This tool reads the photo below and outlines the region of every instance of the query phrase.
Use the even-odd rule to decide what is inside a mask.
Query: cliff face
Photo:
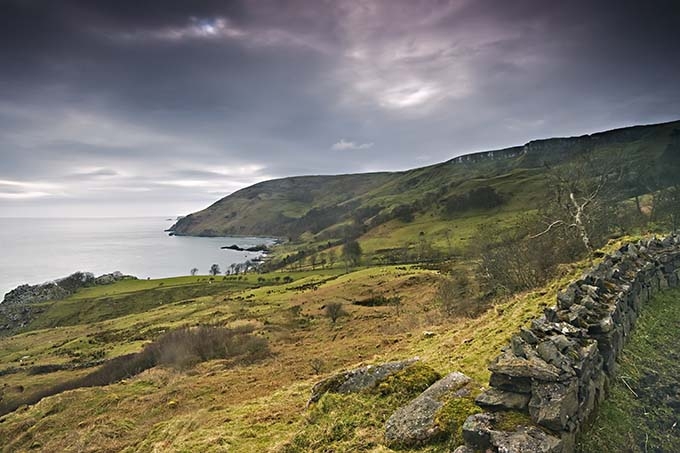
[[[673,131],[680,130],[680,122],[632,127],[577,137],[535,140],[521,146],[460,156],[443,163],[402,172],[325,176],[294,177],[262,182],[229,195],[203,210],[180,219],[171,229],[175,234],[204,236],[245,235],[296,237],[306,232],[316,234],[322,230],[352,223],[354,212],[363,212],[367,218],[379,214],[384,216],[406,199],[416,209],[425,212],[437,203],[456,193],[457,187],[466,182],[523,169],[542,169],[546,164],[559,165],[585,153],[616,153],[638,159],[645,153],[652,159],[661,154],[672,140]]]

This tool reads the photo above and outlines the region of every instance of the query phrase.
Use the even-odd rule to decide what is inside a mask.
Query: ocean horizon
[[[143,279],[189,275],[192,268],[199,268],[199,274],[207,274],[211,264],[218,264],[224,272],[232,263],[239,263],[258,257],[259,253],[237,251],[219,248],[235,244],[244,248],[262,244],[272,244],[276,239],[257,237],[210,237],[170,236],[166,231],[175,221],[175,216],[154,217],[0,217],[0,303],[6,293],[22,284],[37,284],[67,276],[77,271],[90,272],[97,275],[118,271]]]

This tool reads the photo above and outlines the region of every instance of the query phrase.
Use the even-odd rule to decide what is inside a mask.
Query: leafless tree
[[[329,269],[330,267],[331,269],[337,260],[337,255],[335,251],[333,250],[329,250],[327,255],[329,255],[327,257],[329,265]]]
[[[593,230],[596,225],[607,219],[605,213],[613,206],[614,200],[613,196],[616,183],[621,180],[622,168],[618,164],[621,160],[615,155],[605,158],[595,159],[588,154],[584,154],[571,164],[558,168],[548,167],[549,182],[552,193],[552,199],[544,213],[544,230],[529,236],[534,239],[546,234],[557,228],[563,228],[575,232],[588,253],[592,254],[594,249],[593,240]]]
[[[347,312],[343,308],[342,303],[336,302],[330,302],[325,307],[325,311],[326,315],[334,325],[338,319],[342,316],[346,316]]]

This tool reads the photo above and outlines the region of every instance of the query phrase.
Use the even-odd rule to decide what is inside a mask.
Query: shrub
[[[458,272],[440,280],[435,297],[435,299],[443,313],[448,316],[475,316],[482,308],[479,302],[472,296],[471,283],[468,277],[464,274]]]
[[[454,195],[443,201],[445,213],[450,216],[462,212],[475,209],[490,209],[501,205],[504,201],[503,197],[492,187],[487,186],[483,186],[471,190],[461,195]]]
[[[46,397],[68,390],[84,387],[104,386],[135,375],[155,366],[160,365],[183,369],[203,361],[215,359],[233,359],[235,363],[249,363],[266,357],[269,353],[267,339],[252,335],[253,329],[247,326],[232,329],[218,326],[201,326],[192,328],[186,327],[171,331],[163,335],[139,352],[120,356],[105,362],[99,369],[82,377],[61,383],[34,393],[21,400],[17,400],[10,404],[0,404],[0,416],[10,412],[24,404],[33,404]]]
[[[562,263],[571,262],[584,253],[583,247],[578,238],[563,231],[556,230],[554,234],[545,234],[537,237],[533,235],[539,222],[533,217],[525,217],[510,227],[500,227],[493,225],[482,225],[472,242],[474,251],[480,259],[478,273],[481,278],[481,283],[487,291],[495,293],[501,292],[510,294],[539,286],[556,274],[557,266]]]
[[[382,295],[376,295],[378,296],[373,296],[363,299],[354,301],[353,304],[355,305],[367,307],[385,306],[394,305],[397,303],[395,300],[400,298],[396,297],[386,297]]]
[[[343,308],[342,303],[337,302],[333,302],[325,305],[325,312],[326,316],[330,319],[333,324],[342,316],[346,316],[347,312]]]
[[[266,339],[252,335],[252,328],[246,326],[239,328],[231,329],[222,327],[200,326],[192,328],[183,328],[169,332],[144,349],[141,354],[147,354],[151,355],[155,364],[168,366],[183,369],[204,361],[239,357],[239,362],[249,362],[263,357],[269,352]]]

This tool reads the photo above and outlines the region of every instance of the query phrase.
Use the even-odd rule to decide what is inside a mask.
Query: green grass
[[[612,379],[608,396],[597,412],[592,426],[580,436],[579,448],[580,452],[613,451],[641,453],[654,452],[680,452],[680,408],[671,406],[671,401],[675,397],[675,404],[680,404],[680,378],[678,374],[678,365],[680,358],[680,343],[677,336],[680,331],[680,289],[673,289],[658,295],[644,307],[629,343],[624,348],[615,375]]]
[[[92,323],[114,318],[133,313],[142,313],[169,303],[222,293],[229,290],[249,288],[258,285],[253,277],[248,280],[226,280],[218,276],[212,284],[207,277],[181,277],[177,278],[146,281],[126,281],[104,286],[86,289],[65,300],[48,302],[37,305],[45,310],[41,315],[27,326],[26,331],[52,327]]]
[[[661,156],[671,140],[670,135],[679,125],[675,122],[602,134],[593,146],[584,145],[579,139],[564,142],[552,141],[554,148],[502,158],[496,153],[494,159],[484,159],[473,162],[447,162],[401,172],[288,178],[264,182],[237,192],[180,222],[180,231],[187,234],[232,234],[278,235],[286,239],[292,234],[292,243],[275,249],[274,256],[280,258],[299,248],[315,249],[331,240],[336,241],[346,238],[345,228],[353,223],[352,214],[363,208],[379,206],[384,216],[400,205],[411,205],[417,209],[416,219],[410,223],[393,220],[377,225],[363,218],[364,234],[358,239],[367,253],[388,249],[402,248],[408,243],[419,243],[419,232],[425,232],[428,240],[436,250],[449,252],[449,241],[457,252],[464,251],[467,241],[480,223],[491,221],[506,221],[519,213],[533,210],[545,198],[549,184],[544,161],[549,161],[554,168],[566,165],[584,150],[594,157],[612,157],[624,161],[631,168],[636,168]],[[448,215],[443,210],[446,198],[486,186],[494,188],[505,200],[505,204],[491,210],[480,212],[459,212]],[[296,226],[295,234],[290,232],[290,219],[302,217],[314,208],[331,208],[354,202],[358,207],[331,215],[320,233],[313,229],[315,222]],[[447,231],[451,240],[446,240]]]
[[[213,360],[184,371],[156,367],[128,380],[100,388],[80,389],[54,396],[0,418],[1,451],[26,451],[32,448],[48,451],[67,451],[77,446],[84,451],[360,451],[389,452],[383,444],[384,421],[437,376],[460,370],[474,379],[473,392],[489,381],[487,366],[514,333],[555,301],[556,293],[591,264],[586,261],[564,266],[559,277],[545,287],[500,301],[476,318],[448,318],[442,315],[433,299],[439,275],[433,271],[413,266],[382,266],[358,268],[347,274],[340,268],[246,276],[247,280],[228,279],[210,284],[183,278],[136,282],[140,291],[131,291],[128,281],[59,301],[43,316],[68,312],[81,303],[83,309],[108,299],[171,295],[168,303],[150,306],[138,313],[131,304],[126,311],[103,320],[28,331],[0,340],[0,370],[16,369],[0,378],[11,386],[24,385],[27,392],[77,377],[93,368],[67,370],[41,375],[29,374],[30,367],[48,364],[75,364],[104,352],[105,359],[136,351],[169,329],[204,323],[228,326],[250,325],[269,342],[273,356],[259,363],[236,366],[227,360]],[[419,355],[423,365],[416,373],[397,376],[375,390],[353,395],[328,395],[310,409],[304,408],[314,384],[332,373],[362,365],[409,358]],[[458,426],[465,415],[477,410],[471,400],[449,404],[437,417],[448,433],[439,442],[415,451],[434,452],[450,451],[459,438]],[[352,302],[374,297],[401,297],[402,306],[359,306]],[[333,324],[324,314],[324,304],[340,301],[349,314]],[[184,290],[202,287],[207,293],[184,300]],[[321,359],[321,371],[312,368],[310,360]],[[291,276],[292,283],[276,282],[275,277]],[[17,398],[20,394],[9,392],[8,398]],[[610,243],[608,252],[621,244]]]

